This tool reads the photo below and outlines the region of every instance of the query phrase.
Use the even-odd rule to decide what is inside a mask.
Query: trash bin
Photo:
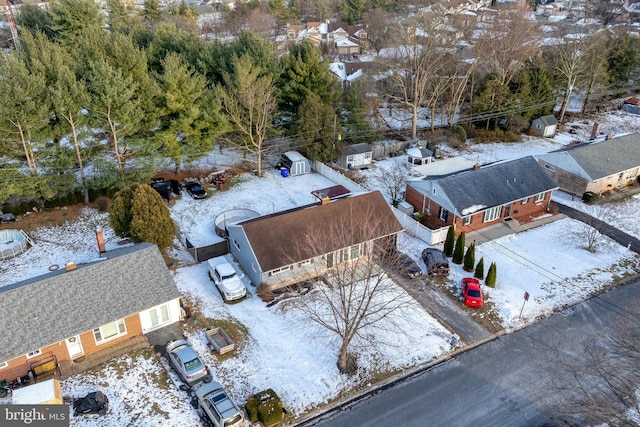
[[[281,176],[284,177],[288,177],[289,173],[289,170],[286,168],[281,168]]]

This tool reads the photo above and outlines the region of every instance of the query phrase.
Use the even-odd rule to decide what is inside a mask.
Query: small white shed
[[[45,381],[14,390],[12,394],[12,403],[24,405],[27,404],[64,404],[59,380],[55,379],[50,379]]]
[[[555,136],[559,121],[552,115],[548,115],[537,118],[532,121],[531,127],[531,131],[534,135],[538,135],[544,137],[551,137]]]
[[[286,167],[289,171],[289,176],[294,176],[299,175],[306,174],[311,172],[310,164],[309,160],[296,151],[290,151],[282,154],[281,161],[282,167]]]

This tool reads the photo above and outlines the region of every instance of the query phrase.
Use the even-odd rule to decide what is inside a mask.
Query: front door
[[[505,207],[504,219],[505,218],[510,218],[510,216],[512,204],[507,204]]]
[[[81,341],[79,336],[75,336],[65,340],[68,350],[71,359],[74,359],[78,357],[83,355],[84,353]]]

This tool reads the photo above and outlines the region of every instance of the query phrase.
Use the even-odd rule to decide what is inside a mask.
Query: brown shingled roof
[[[251,219],[240,224],[245,232],[262,270],[266,272],[275,269],[337,250],[378,238],[398,233],[403,229],[380,192],[375,191],[367,193],[284,213]],[[300,246],[310,234],[320,231],[337,234],[336,238],[326,236],[320,240],[322,244],[315,244],[310,247]],[[340,224],[346,224],[359,229],[340,233]]]

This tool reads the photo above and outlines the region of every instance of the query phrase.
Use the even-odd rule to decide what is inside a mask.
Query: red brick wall
[[[70,361],[67,346],[65,341],[64,341],[41,348],[42,354],[36,357],[29,359],[24,355],[8,361],[8,367],[0,370],[0,379],[5,379],[12,381],[21,376],[27,375],[31,365],[36,365],[41,361],[45,361],[50,360],[51,356],[55,356],[59,365]],[[125,319],[127,333],[124,335],[106,342],[97,346],[92,330],[80,334],[80,338],[83,346],[84,354],[90,354],[129,339],[134,336],[142,334],[142,327],[139,319],[139,315],[136,314]]]

